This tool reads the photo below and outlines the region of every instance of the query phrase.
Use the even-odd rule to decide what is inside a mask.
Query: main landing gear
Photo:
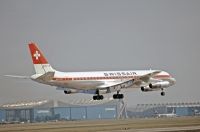
[[[99,94],[99,90],[96,90],[96,95],[93,96],[93,100],[103,100],[104,98],[104,96]],[[124,97],[124,95],[119,93],[121,91],[117,91],[117,92],[118,93],[113,95],[113,99],[123,99]]]
[[[93,95],[93,100],[103,100],[104,96],[103,98],[103,95],[95,95],[94,97]]]
[[[124,95],[123,94],[119,94],[120,91],[118,91],[116,92],[118,93],[113,95],[113,99],[123,99],[124,97]]]
[[[99,94],[99,90],[97,88],[96,93],[96,94],[98,94],[93,96],[93,100],[103,100],[104,96]]]

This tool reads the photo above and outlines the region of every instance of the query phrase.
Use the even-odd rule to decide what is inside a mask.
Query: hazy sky
[[[199,88],[200,76],[200,1],[196,0],[126,0],[41,0],[0,0],[0,61],[0,104],[10,102],[45,99],[71,100],[75,98],[92,98],[92,95],[87,96],[82,94],[70,95],[66,95],[61,91],[55,90],[55,87],[51,87],[28,80],[11,79],[2,77],[5,74],[32,75],[34,71],[27,45],[28,41],[33,41],[37,43],[47,58],[49,62],[55,69],[63,71],[118,70],[159,69],[167,71],[176,78],[177,84],[166,90],[166,97],[161,97],[159,92],[154,92],[142,93],[140,89],[123,92],[127,101],[130,106],[139,103],[184,102],[200,101],[200,86]]]

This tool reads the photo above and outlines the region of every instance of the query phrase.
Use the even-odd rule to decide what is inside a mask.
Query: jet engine
[[[68,89],[70,90],[64,90],[64,93],[67,94],[71,94],[78,93],[78,91],[73,89]]]
[[[148,87],[149,86],[146,87],[142,86],[141,89],[142,93],[143,92],[153,91],[154,90]]]
[[[154,89],[160,89],[165,88],[170,86],[170,83],[168,81],[164,81],[162,82],[158,82],[153,84],[151,83],[149,84],[149,88]]]

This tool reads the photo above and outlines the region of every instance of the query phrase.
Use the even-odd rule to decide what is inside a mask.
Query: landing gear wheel
[[[104,96],[102,95],[100,95],[100,99],[103,100],[104,98]]]
[[[102,95],[95,95],[94,97],[93,95],[93,100],[103,100],[104,98],[104,96]]]
[[[97,88],[96,93],[96,94],[98,94],[93,96],[93,100],[103,100],[104,98],[104,96],[99,94],[99,90]]]
[[[122,94],[120,94],[120,98],[123,99],[124,97],[124,95]]]
[[[163,90],[161,93],[161,96],[165,96],[165,92]]]
[[[97,96],[93,96],[93,100],[97,100]]]
[[[117,98],[117,94],[114,94],[113,97],[113,99],[116,99]]]
[[[123,94],[119,94],[120,90],[119,90],[116,92],[118,93],[113,95],[113,99],[123,99],[124,97],[124,95]]]
[[[124,95],[122,94],[114,94],[113,97],[113,99],[123,99],[124,97]]]

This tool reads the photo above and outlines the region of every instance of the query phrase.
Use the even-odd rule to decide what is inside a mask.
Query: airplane
[[[32,42],[28,44],[35,71],[35,74],[31,76],[25,76],[5,75],[5,76],[17,78],[28,78],[39,83],[57,87],[56,90],[63,90],[65,94],[84,93],[93,94],[93,100],[103,100],[104,97],[103,94],[112,93],[117,92],[113,95],[113,99],[123,99],[125,95],[120,94],[120,90],[130,88],[140,88],[142,92],[145,92],[161,90],[161,96],[165,95],[164,89],[165,89],[175,84],[176,80],[171,75],[164,71],[158,70],[139,70],[131,71],[133,70],[125,71],[101,71],[79,72],[61,72],[54,69],[52,67],[47,60],[41,51],[38,47],[36,43]]]
[[[156,117],[160,117],[158,118],[165,117],[177,117],[177,115],[175,113],[174,108],[172,112],[173,113],[170,113],[160,114],[156,112]]]

